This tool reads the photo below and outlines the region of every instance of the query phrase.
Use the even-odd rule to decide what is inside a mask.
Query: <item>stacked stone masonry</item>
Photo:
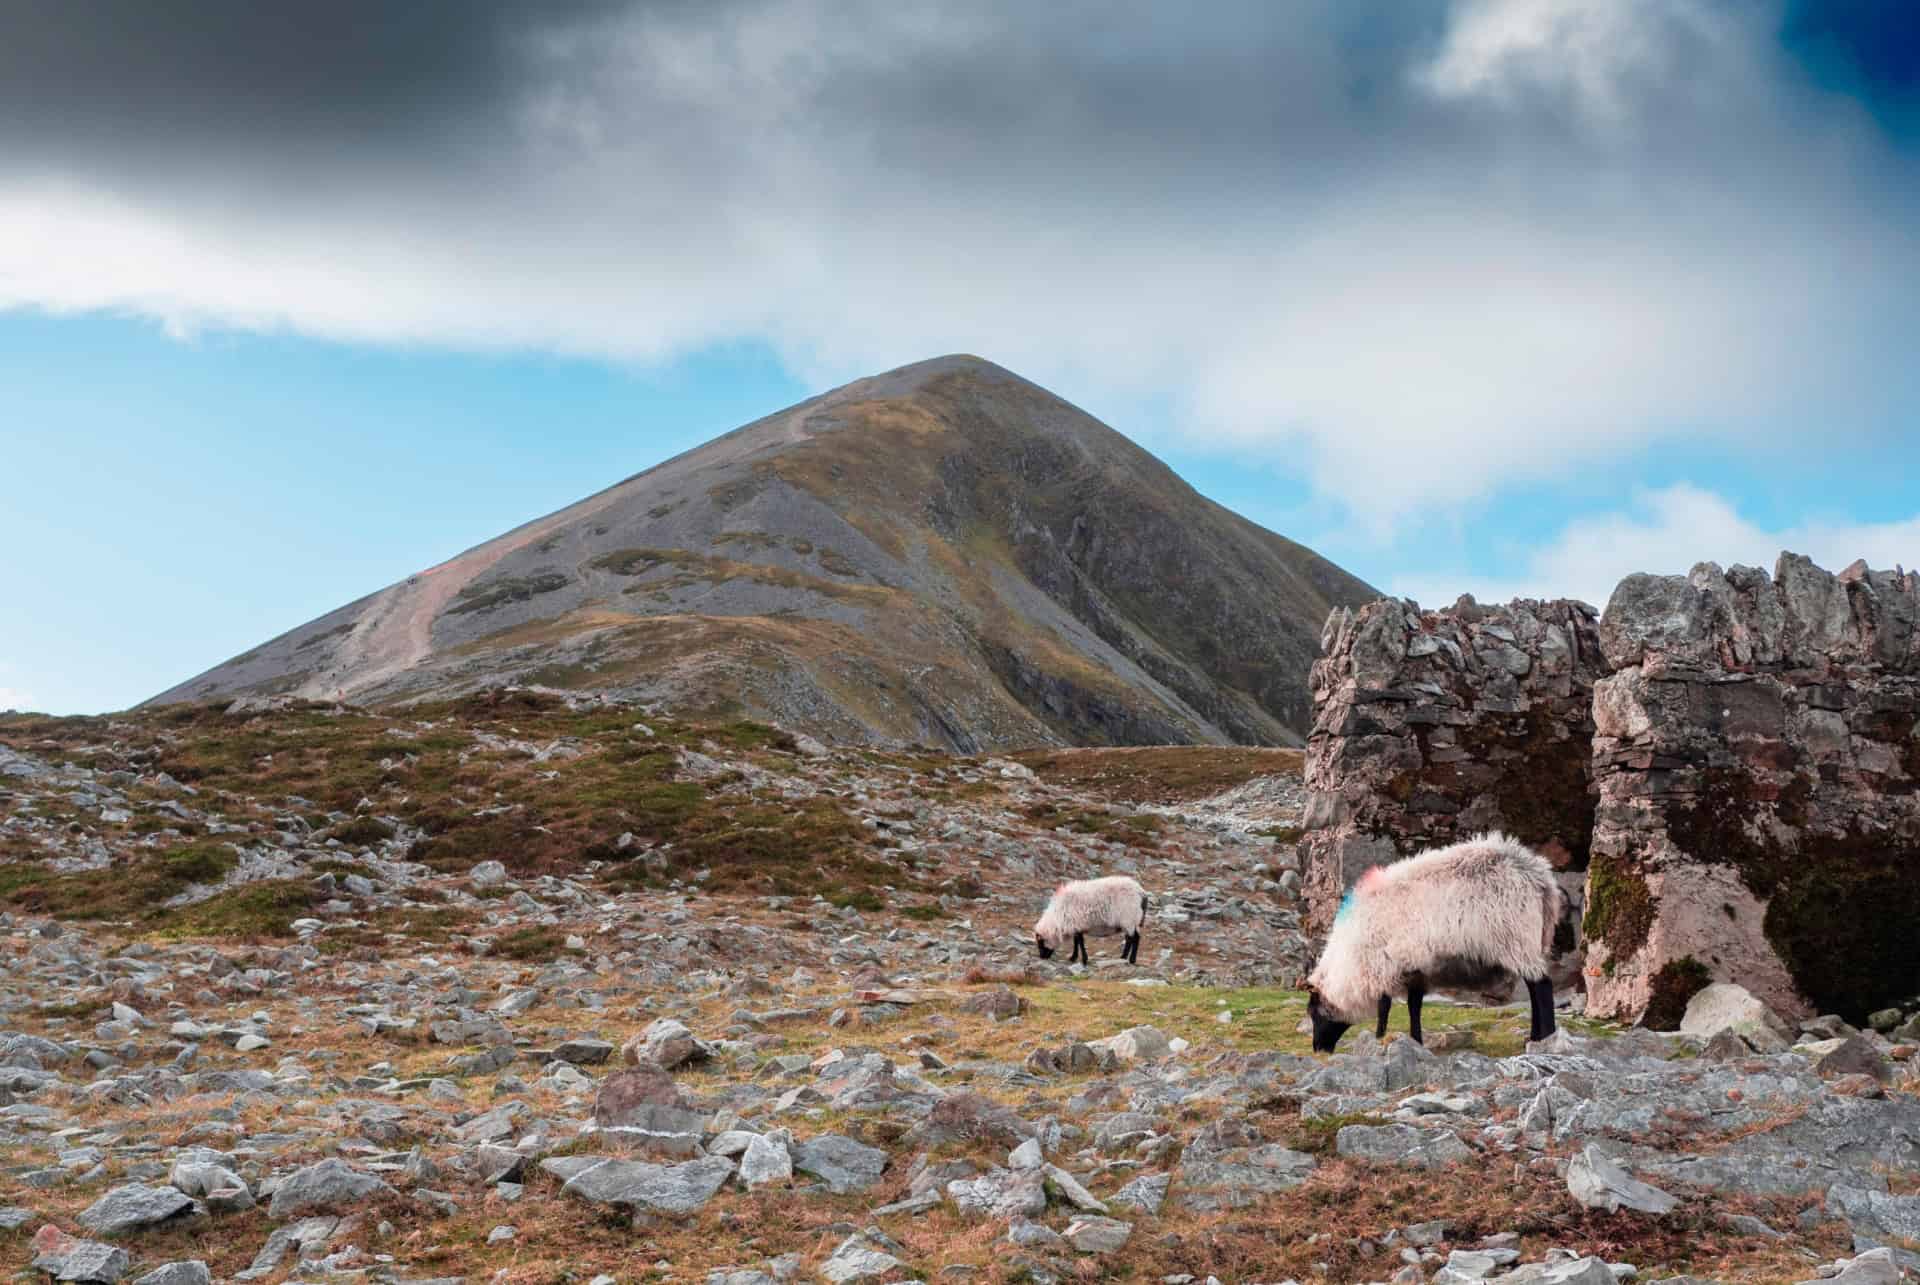
[[[1311,681],[1316,711],[1306,766],[1310,799],[1303,842],[1312,923],[1324,931],[1346,890],[1366,868],[1489,830],[1504,830],[1543,851],[1560,871],[1570,910],[1558,943],[1565,968],[1578,969],[1574,949],[1594,807],[1589,778],[1593,685],[1605,672],[1594,611],[1584,603],[1519,601],[1504,607],[1482,607],[1466,597],[1449,610],[1424,612],[1408,601],[1385,600],[1330,615]]]
[[[1670,1027],[1695,989],[1714,979],[1737,981],[1784,1011],[1863,1014],[1920,993],[1920,575],[1852,566],[1837,576],[1786,553],[1774,573],[1702,564],[1687,576],[1631,576],[1617,588],[1601,620],[1584,603],[1519,601],[1496,609],[1465,600],[1442,612],[1391,599],[1330,616],[1311,683],[1317,712],[1308,752],[1309,809],[1303,846],[1313,926],[1325,929],[1346,890],[1366,868],[1488,829],[1504,829],[1543,850],[1560,869],[1577,919],[1563,926],[1558,983],[1585,982],[1590,1012]]]
[[[1687,576],[1630,576],[1613,593],[1600,632],[1612,674],[1595,688],[1594,777],[1599,793],[1590,884],[1588,987],[1590,1010],[1670,1026],[1693,991],[1712,978],[1738,982],[1785,1013],[1838,1012],[1852,1021],[1920,991],[1920,576],[1851,566],[1837,576],[1796,555],[1782,554],[1773,577],[1753,568],[1700,564]]]

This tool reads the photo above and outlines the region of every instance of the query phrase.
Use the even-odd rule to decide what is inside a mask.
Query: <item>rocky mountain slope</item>
[[[1378,596],[1325,559],[1202,498],[1144,450],[1049,392],[977,357],[938,358],[853,383],[752,424],[303,626],[154,698],[155,703],[280,693],[369,703],[451,695],[511,680],[628,694],[687,710],[756,716],[830,740],[973,750],[1034,744],[1299,743],[1311,717],[1306,676],[1327,611]]]
[[[1920,1228],[1920,1104],[1911,1070],[1920,1024],[1856,1033],[1831,1016],[1794,1027],[1744,1007],[1711,1039],[1564,1021],[1554,1040],[1523,1048],[1525,1013],[1428,1001],[1426,1048],[1356,1030],[1331,1059],[1305,1054],[1295,847],[1303,800],[1297,752],[1206,748],[1040,751],[1014,759],[809,748],[763,725],[686,723],[604,700],[515,692],[383,714],[332,706],[156,709],[110,720],[0,716],[0,1256],[23,1279],[194,1285],[217,1281],[834,1283],[1291,1280],[1607,1285],[1619,1280],[1896,1282]],[[1125,871],[1154,895],[1138,968],[1096,939],[1091,968],[1035,960],[1026,927],[1057,878]]]

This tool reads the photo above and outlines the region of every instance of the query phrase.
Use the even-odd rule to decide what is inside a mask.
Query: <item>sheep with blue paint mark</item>
[[[1033,929],[1040,958],[1049,959],[1070,937],[1074,948],[1068,962],[1089,962],[1083,936],[1088,933],[1124,933],[1122,958],[1131,963],[1137,963],[1141,927],[1148,909],[1148,899],[1140,884],[1128,875],[1060,883]]]
[[[1377,1013],[1377,1035],[1384,1037],[1393,994],[1406,995],[1412,1039],[1421,1043],[1421,1001],[1430,986],[1482,990],[1504,977],[1525,981],[1531,1003],[1531,1039],[1543,1039],[1556,1029],[1548,962],[1563,896],[1545,859],[1516,840],[1497,831],[1367,871],[1342,903],[1321,956],[1308,981],[1314,1051],[1332,1052],[1347,1028]]]

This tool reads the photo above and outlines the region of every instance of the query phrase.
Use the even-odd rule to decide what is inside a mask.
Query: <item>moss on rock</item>
[[[1694,995],[1711,983],[1712,975],[1706,965],[1689,955],[1667,962],[1655,973],[1650,982],[1650,999],[1641,1019],[1641,1025],[1653,1030],[1670,1031],[1678,1029],[1687,1007]]]
[[[1602,941],[1609,950],[1609,964],[1635,954],[1645,945],[1656,915],[1656,903],[1651,890],[1640,872],[1627,862],[1615,856],[1594,854],[1588,872],[1588,903],[1583,925],[1583,933],[1589,941]]]

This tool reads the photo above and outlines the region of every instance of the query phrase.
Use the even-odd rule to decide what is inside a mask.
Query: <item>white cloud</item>
[[[1683,574],[1698,562],[1711,561],[1726,567],[1739,563],[1771,570],[1781,550],[1807,554],[1819,565],[1836,571],[1863,557],[1873,568],[1920,566],[1920,516],[1880,524],[1813,520],[1782,529],[1768,529],[1742,516],[1724,496],[1688,484],[1638,492],[1629,509],[1571,521],[1548,544],[1515,557],[1519,573],[1498,578],[1421,575],[1394,579],[1386,588],[1395,595],[1413,597],[1425,606],[1445,606],[1465,591],[1483,602],[1503,602],[1515,597],[1573,597],[1604,607],[1617,581],[1630,573]]]
[[[814,0],[640,12],[538,41],[500,136],[346,175],[275,168],[251,155],[169,169],[0,168],[0,306],[149,315],[183,334],[214,325],[287,330],[352,341],[534,348],[649,362],[728,338],[768,338],[807,379],[825,383],[944,351],[971,350],[1095,400],[1167,394],[1194,441],[1284,458],[1381,536],[1421,507],[1443,508],[1685,433],[1746,444],[1816,414],[1831,435],[1869,431],[1911,356],[1897,340],[1920,324],[1920,271],[1895,156],[1850,105],[1818,97],[1777,63],[1773,7],[1688,0],[1474,0],[1456,6],[1444,39],[1361,106],[1342,67],[1343,47],[1317,20],[1280,24],[1244,41],[1184,19],[1156,39],[1100,39],[1037,6],[1028,20],[891,0],[848,13]],[[478,173],[434,168],[456,154]]]

